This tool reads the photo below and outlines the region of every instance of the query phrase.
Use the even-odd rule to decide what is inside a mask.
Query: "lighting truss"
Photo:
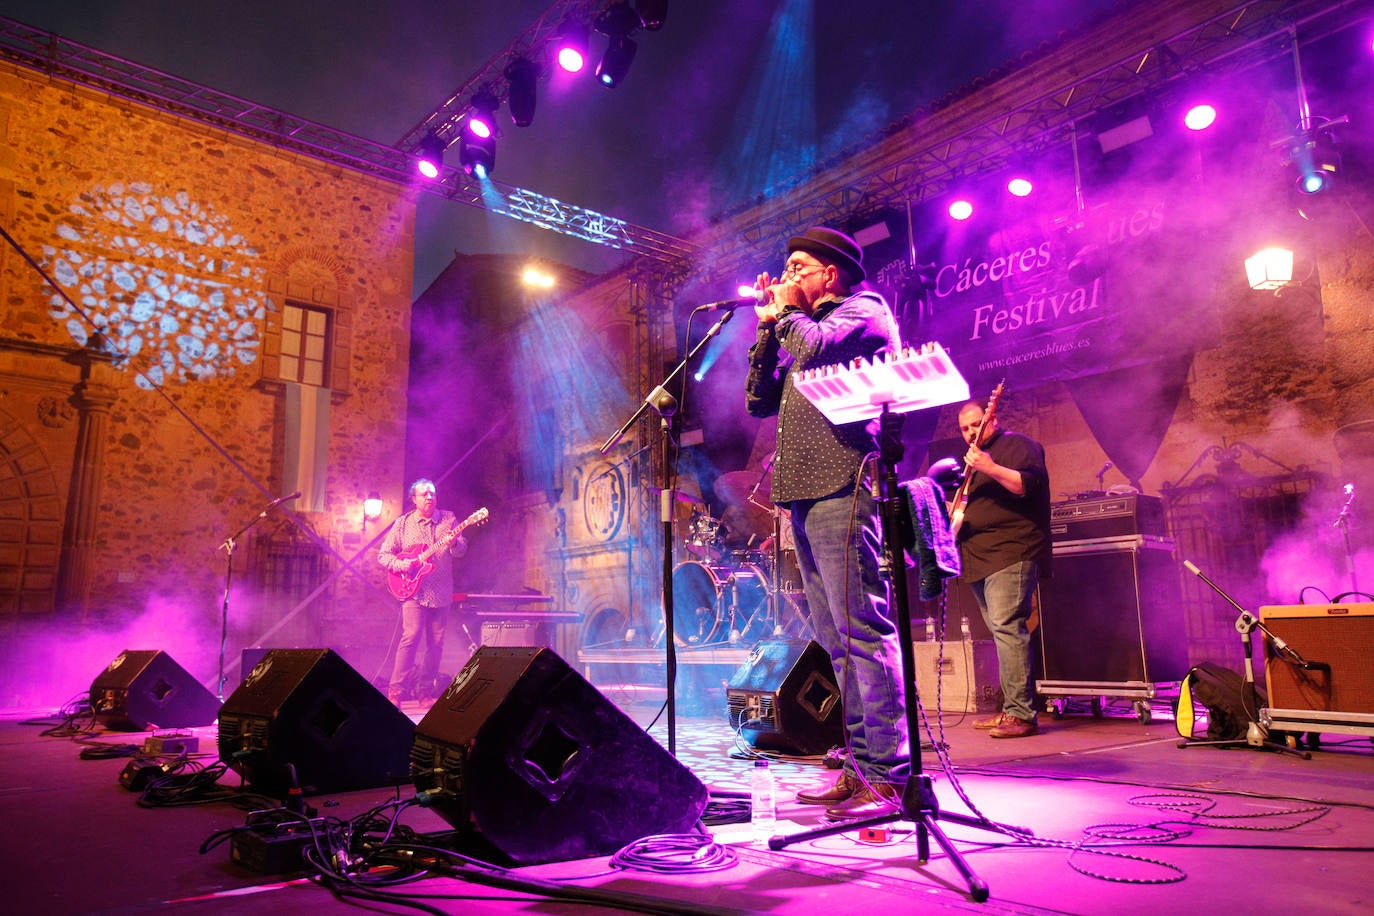
[[[1083,45],[1076,46],[1079,56],[1071,60],[1052,50],[1012,73],[1008,85],[967,95],[938,110],[892,128],[886,138],[837,156],[783,187],[768,190],[766,203],[721,214],[710,240],[693,238],[709,248],[708,260],[720,273],[735,273],[774,253],[777,241],[814,224],[846,219],[854,213],[925,201],[945,193],[960,177],[1004,168],[1025,156],[1069,141],[1077,125],[1093,113],[1155,90],[1194,71],[1221,66],[1242,70],[1288,53],[1281,36],[1297,24],[1309,41],[1340,30],[1367,15],[1360,3],[1338,0],[1282,0],[1225,4],[1198,2],[1169,5],[1207,8],[1211,13],[1165,17],[1160,28],[1171,22],[1186,21],[1186,27],[1154,35],[1145,29],[1124,29],[1109,46],[1104,42],[1095,62],[1083,59]]]
[[[404,186],[414,185],[414,156],[424,136],[410,149],[381,144],[225,93],[155,69],[132,62],[0,16],[0,59],[44,74],[278,148]],[[525,204],[500,211],[506,215],[579,238],[624,249],[638,256],[672,262],[697,256],[699,248],[674,237],[601,214],[555,201],[556,206]],[[438,178],[419,185],[426,192],[488,211],[480,183],[467,178],[460,169],[445,166]],[[488,179],[487,183],[507,202],[540,199],[537,193]],[[555,7],[566,8],[577,4],[564,2]]]
[[[471,98],[479,88],[488,87],[495,92],[499,103],[508,102],[508,81],[503,78],[505,69],[513,60],[524,58],[540,58],[545,45],[556,35],[565,18],[571,17],[589,21],[593,11],[604,4],[604,0],[556,0],[525,32],[513,40],[451,93],[449,97],[407,132],[395,145],[401,150],[413,150],[427,134],[452,135],[466,116]]]

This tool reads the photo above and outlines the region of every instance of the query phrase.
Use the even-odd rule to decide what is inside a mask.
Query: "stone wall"
[[[287,617],[305,615],[318,622],[351,605],[392,620],[370,554],[310,606],[297,606],[309,583],[262,589],[272,542],[304,543],[316,573],[341,569],[363,543],[361,499],[375,489],[385,498],[388,519],[401,511],[414,216],[411,191],[9,66],[0,70],[0,214],[18,246],[54,280],[67,303],[11,245],[0,251],[0,411],[5,459],[0,625],[10,631],[21,620],[70,619],[119,632],[150,612],[168,625],[167,638],[205,648],[189,634],[216,633],[227,564],[224,544],[292,484],[284,478],[287,396],[281,378],[282,308],[290,301],[329,316],[327,474],[318,502],[277,507],[237,543],[230,641],[252,645]],[[93,361],[111,402],[97,438],[82,445],[81,382]]]

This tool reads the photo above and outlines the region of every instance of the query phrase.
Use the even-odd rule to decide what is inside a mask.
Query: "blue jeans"
[[[421,695],[433,690],[443,652],[449,606],[437,608],[425,606],[411,598],[401,605],[402,630],[396,653],[395,663],[389,685],[389,692],[396,693],[417,689]],[[418,680],[416,659],[422,638],[426,642],[423,661],[418,667]]]
[[[998,659],[1000,684],[1003,694],[1003,712],[1028,721],[1036,721],[1036,713],[1033,707],[1033,687],[1031,675],[1030,635],[1027,623],[1031,612],[1031,598],[1037,586],[1039,573],[1038,568],[1033,562],[1021,561],[996,572],[979,581],[969,583],[987,625],[993,636]]]
[[[904,785],[909,771],[909,746],[906,726],[900,643],[886,584],[878,569],[882,548],[881,528],[871,490],[860,486],[856,499],[852,488],[822,499],[794,501],[790,505],[797,558],[807,600],[808,613],[818,641],[829,654],[839,683],[852,763],[847,761],[846,768],[857,767],[868,782]]]

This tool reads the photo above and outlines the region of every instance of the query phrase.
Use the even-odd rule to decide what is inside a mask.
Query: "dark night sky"
[[[620,87],[541,82],[538,113],[530,128],[515,128],[505,116],[494,178],[668,234],[685,235],[695,219],[719,212],[763,189],[735,187],[758,169],[741,150],[750,135],[777,149],[809,135],[822,159],[1118,3],[1113,0],[999,0],[978,4],[876,0],[677,0],[662,31],[638,33],[639,53]],[[379,142],[393,144],[549,9],[550,0],[506,0],[498,4],[397,0],[338,0],[329,4],[299,0],[247,0],[225,5],[166,0],[0,0],[0,14],[131,60]],[[418,216],[415,285],[417,295],[443,268],[454,253],[533,253],[598,272],[619,264],[623,254],[427,195]],[[821,60],[812,102],[805,82],[775,78],[779,61]],[[782,13],[812,18],[810,33],[775,42],[770,27]]]

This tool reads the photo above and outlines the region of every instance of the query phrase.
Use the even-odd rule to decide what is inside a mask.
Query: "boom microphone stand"
[[[662,439],[660,505],[663,544],[662,559],[662,599],[664,619],[667,751],[675,757],[675,708],[676,660],[672,582],[672,534],[675,494],[672,488],[670,419],[677,410],[677,400],[668,392],[668,387],[698,353],[724,326],[733,316],[733,308],[726,308],[719,319],[668,375],[649,394],[633,414],[600,448],[600,454],[605,455],[617,444],[634,424],[651,408],[660,415]]]
[[[1327,667],[1317,663],[1308,663],[1285,642],[1270,631],[1260,620],[1231,598],[1228,594],[1205,575],[1190,561],[1185,560],[1183,565],[1236,609],[1239,613],[1235,626],[1242,639],[1244,654],[1244,682],[1242,688],[1242,705],[1249,721],[1245,738],[1212,740],[1186,739],[1178,745],[1180,749],[1195,746],[1231,747],[1246,746],[1290,754],[1309,760],[1310,754],[1270,740],[1268,729],[1259,722],[1258,697],[1254,676],[1252,634],[1256,628],[1272,642],[1276,649],[1287,660],[1304,668]]]
[[[295,499],[301,496],[301,490],[279,498],[269,503],[258,515],[254,517],[237,532],[226,539],[217,549],[224,549],[226,553],[225,583],[221,607],[221,639],[219,651],[219,671],[216,694],[221,703],[224,699],[225,675],[225,655],[227,639],[227,628],[230,588],[232,577],[233,556],[237,546],[237,540],[261,520],[266,518],[270,510],[283,502]]]

